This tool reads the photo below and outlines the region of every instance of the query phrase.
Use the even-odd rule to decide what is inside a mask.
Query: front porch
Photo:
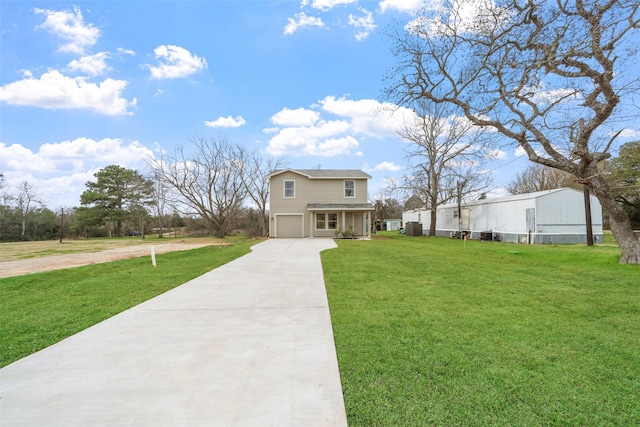
[[[309,231],[309,237],[329,237],[333,238],[342,232],[353,233],[353,237],[371,237],[371,213],[375,208],[370,204],[307,204]]]

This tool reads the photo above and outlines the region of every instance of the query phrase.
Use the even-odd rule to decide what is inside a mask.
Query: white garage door
[[[276,215],[276,238],[299,238],[303,237],[303,215]]]

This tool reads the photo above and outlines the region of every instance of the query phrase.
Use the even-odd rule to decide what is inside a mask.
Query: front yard
[[[391,233],[371,241],[338,241],[339,248],[322,254],[349,426],[488,425],[640,425],[640,267],[616,264],[619,251],[615,246],[527,246],[511,244],[412,237]]]

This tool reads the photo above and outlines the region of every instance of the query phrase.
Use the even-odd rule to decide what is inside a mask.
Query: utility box
[[[422,234],[422,224],[418,222],[407,222],[405,225],[405,234],[409,236],[421,236]]]
[[[492,241],[494,240],[492,231],[491,231],[480,232],[480,236],[479,240],[486,241]]]

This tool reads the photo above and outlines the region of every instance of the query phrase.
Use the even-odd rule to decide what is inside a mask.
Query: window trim
[[[283,180],[283,198],[290,199],[292,199],[296,197],[296,187],[295,180]],[[293,183],[293,195],[291,196],[287,196],[287,185],[285,185],[289,182]]]
[[[314,231],[334,231],[338,229],[339,221],[339,217],[338,212],[316,212],[314,216]],[[329,218],[330,215],[335,215],[335,227],[333,228],[330,227],[330,222],[333,222]],[[323,220],[324,228],[318,228],[319,216],[323,216]]]
[[[352,179],[348,180],[344,180],[343,183],[343,197],[346,198],[356,198],[356,180]],[[352,192],[353,190],[353,195],[351,196],[347,196],[347,184],[348,182],[352,182],[353,183]]]

